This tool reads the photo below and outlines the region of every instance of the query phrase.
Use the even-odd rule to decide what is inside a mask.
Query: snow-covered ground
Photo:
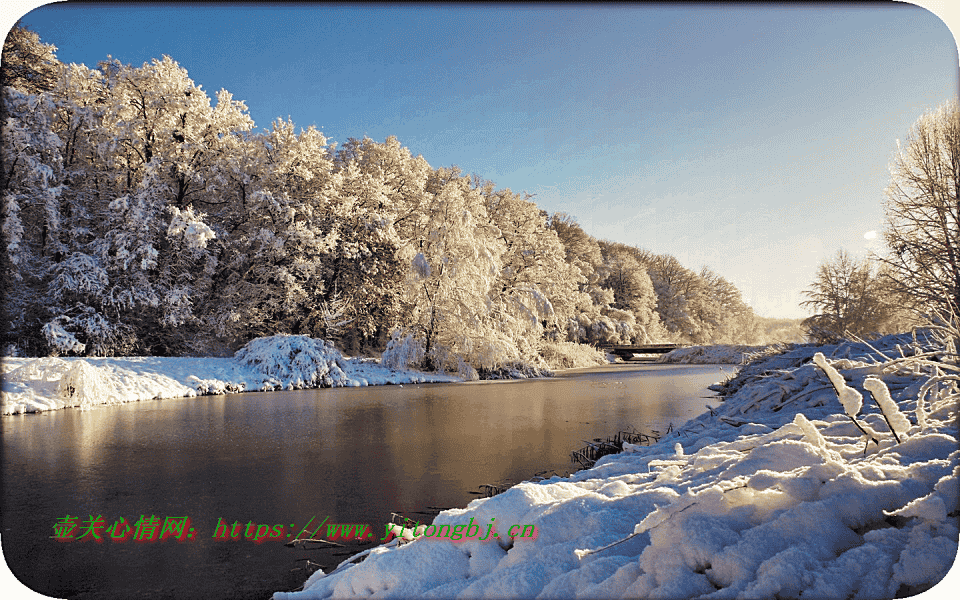
[[[928,338],[915,345],[910,336],[891,336],[873,343],[821,347],[801,346],[747,365],[724,387],[725,401],[650,447],[633,446],[567,478],[522,483],[499,495],[440,513],[433,524],[502,523],[499,539],[452,542],[415,537],[409,529],[403,533],[413,541],[377,546],[328,573],[315,572],[299,592],[276,592],[274,600],[363,596],[387,597],[654,598],[889,598],[922,592],[942,579],[956,558],[958,533],[958,371],[953,344]],[[537,525],[537,539],[511,538],[505,534],[510,524]],[[884,402],[887,388],[892,400],[881,414],[877,401]],[[812,360],[818,351],[826,371]]]
[[[746,356],[748,358],[756,353],[766,351],[769,346],[725,345],[716,345],[712,346],[695,346],[679,348],[663,355],[656,362],[669,363],[700,364],[742,364]]]
[[[154,357],[100,358],[3,358],[0,362],[2,369],[2,390],[0,394],[0,414],[12,414],[163,398],[177,398],[229,392],[340,386],[353,386],[460,381],[458,377],[382,366],[376,360],[344,357],[329,343],[303,336],[273,336],[252,341],[230,358],[176,358]]]

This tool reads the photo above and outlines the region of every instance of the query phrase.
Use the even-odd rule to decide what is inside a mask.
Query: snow
[[[873,377],[868,377],[863,384],[864,389],[868,390],[872,394],[885,417],[892,430],[900,436],[904,435],[910,428],[911,424],[905,415],[900,411],[898,406],[892,399],[888,389],[881,379]]]
[[[650,446],[629,445],[625,452],[604,457],[592,468],[567,477],[519,484],[498,495],[439,513],[433,524],[500,523],[500,537],[484,541],[396,540],[350,559],[329,573],[316,571],[297,592],[275,592],[274,600],[296,600],[337,597],[704,598],[888,598],[918,594],[943,580],[957,555],[960,458],[957,423],[960,370],[938,341],[891,335],[870,345],[849,343],[826,347],[796,346],[743,366],[737,377],[723,384],[724,402]],[[819,352],[818,361],[835,371],[845,389],[881,396],[879,380],[906,425],[896,417],[886,398],[854,408],[849,393],[842,404],[828,374],[811,359]],[[538,539],[511,538],[505,534],[510,524],[537,525]],[[877,436],[869,445],[853,418]],[[884,412],[901,439],[895,440]]]
[[[657,362],[693,364],[742,364],[747,358],[756,353],[768,351],[769,346],[724,345],[716,345],[712,346],[698,346],[682,347],[658,357]]]
[[[204,394],[310,388],[461,381],[454,376],[387,367],[372,359],[346,358],[328,342],[303,336],[272,336],[251,341],[231,358],[124,357],[120,358],[18,358],[4,357],[0,363],[3,379],[0,394],[0,412],[4,415],[155,399],[191,397]]]
[[[828,376],[832,384],[836,390],[840,401],[844,408],[846,414],[853,418],[859,413],[862,405],[862,395],[856,390],[846,385],[845,380],[833,366],[827,362],[823,354],[818,352],[814,355],[813,359],[814,363],[822,369]]]

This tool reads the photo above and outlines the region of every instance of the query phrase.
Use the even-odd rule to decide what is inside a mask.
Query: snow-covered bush
[[[424,358],[424,350],[423,343],[412,334],[396,330],[392,335],[381,357],[381,365],[398,370],[410,368],[419,368]]]
[[[493,331],[488,331],[486,336],[480,339],[464,337],[459,342],[456,348],[461,356],[478,370],[485,370],[496,369],[502,365],[516,362],[520,360],[518,346],[505,336]]]
[[[499,332],[487,330],[484,337],[465,335],[456,340],[456,345],[452,348],[435,344],[427,358],[442,370],[457,373],[463,380],[517,379],[549,376],[553,375],[535,348],[518,340],[514,341]]]
[[[604,353],[589,345],[565,341],[544,341],[541,346],[541,355],[548,366],[553,369],[589,367],[607,363]]]
[[[485,368],[477,371],[477,379],[490,380],[522,379],[544,377],[551,377],[555,374],[545,366],[519,360],[512,362],[502,363],[492,368]]]
[[[58,396],[68,406],[89,407],[95,405],[117,402],[117,394],[109,376],[101,369],[83,360],[76,360],[62,376],[58,386]]]
[[[477,370],[471,365],[458,356],[457,371],[457,376],[466,381],[476,381],[480,379],[480,376]]]
[[[263,383],[265,388],[296,389],[319,387],[335,387],[351,385],[351,381],[344,371],[344,357],[330,342],[305,336],[289,335],[276,335],[252,340],[235,353],[235,359],[262,374],[265,378]]]

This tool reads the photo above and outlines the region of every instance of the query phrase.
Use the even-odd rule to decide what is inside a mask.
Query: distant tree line
[[[452,167],[434,168],[389,136],[384,142],[355,138],[336,148],[315,128],[300,129],[281,119],[258,134],[244,104],[222,90],[212,100],[169,56],[135,67],[107,59],[95,69],[57,61],[54,48],[18,25],[4,42],[2,69],[2,283],[4,290],[3,347],[19,354],[138,355],[223,354],[258,336],[280,333],[301,334],[332,340],[347,352],[378,352],[402,339],[417,344],[419,366],[438,369],[494,369],[503,364],[538,362],[546,344],[647,342],[758,343],[768,332],[733,284],[707,268],[692,272],[671,256],[592,238],[569,214],[547,215],[525,194],[514,193]]]

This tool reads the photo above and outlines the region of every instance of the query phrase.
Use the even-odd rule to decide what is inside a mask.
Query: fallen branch
[[[304,546],[309,543],[324,544],[336,547],[345,547],[344,545],[328,540],[317,538],[298,538],[284,544],[285,546],[294,547],[302,545]]]

